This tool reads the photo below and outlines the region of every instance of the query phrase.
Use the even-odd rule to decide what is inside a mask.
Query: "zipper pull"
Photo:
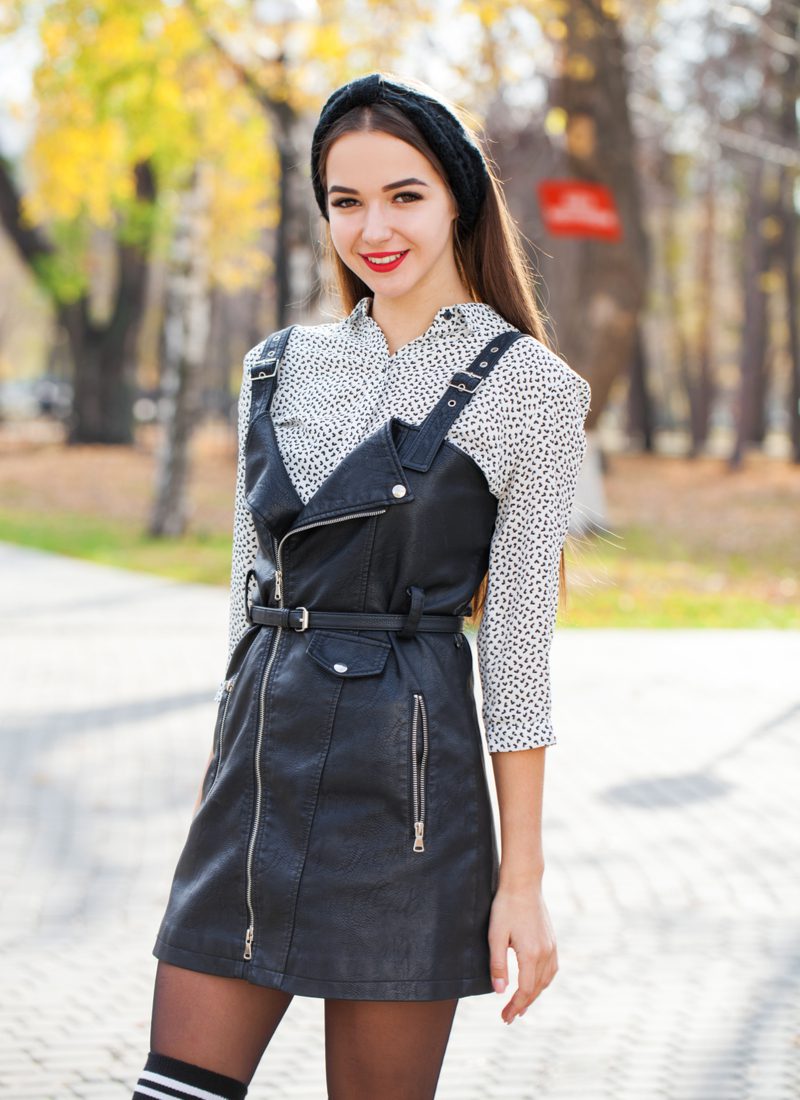
[[[244,959],[252,959],[252,946],[254,931],[253,927],[251,924],[247,929],[245,941]]]
[[[279,602],[282,598],[282,570],[276,570],[275,575],[275,597]]]
[[[234,682],[234,678],[229,678],[225,684],[225,689],[229,694],[232,690]]]
[[[423,835],[424,827],[424,822],[420,820],[414,823],[415,833],[415,839],[413,849],[415,851],[424,851]]]

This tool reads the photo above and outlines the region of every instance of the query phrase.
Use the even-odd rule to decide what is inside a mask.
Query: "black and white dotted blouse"
[[[490,550],[488,595],[476,642],[483,699],[483,721],[488,751],[511,751],[556,743],[552,725],[549,657],[557,610],[559,554],[567,532],[586,441],[584,425],[592,391],[587,381],[534,337],[526,335],[511,345],[451,426],[446,437],[469,454],[480,467],[499,506]],[[289,475],[304,504],[349,452],[393,414],[418,424],[439,398],[455,370],[468,364],[492,337],[514,327],[485,302],[463,302],[440,308],[427,330],[390,355],[384,333],[369,311],[371,297],[365,296],[342,321],[294,327],[279,369],[271,410],[277,439]],[[235,500],[228,656],[249,625],[243,612],[245,574],[257,553],[257,539],[244,494],[244,448],[250,405],[249,367],[258,349],[247,352],[238,406],[239,456]]]

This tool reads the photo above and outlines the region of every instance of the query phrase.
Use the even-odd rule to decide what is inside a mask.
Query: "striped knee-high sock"
[[[245,1100],[248,1089],[247,1085],[233,1078],[172,1057],[149,1051],[144,1069],[139,1078],[132,1100],[203,1100]]]

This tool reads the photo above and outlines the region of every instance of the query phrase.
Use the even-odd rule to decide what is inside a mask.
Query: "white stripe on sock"
[[[176,1079],[148,1070],[143,1070],[139,1077],[161,1084],[169,1086],[198,1100],[227,1100],[220,1094],[211,1092],[201,1088],[187,1084]],[[153,1091],[151,1095],[161,1097],[166,1094]],[[177,1100],[173,1097],[168,1097],[167,1100]]]
[[[147,1087],[139,1082],[136,1087],[135,1091],[137,1094],[141,1093],[156,1098],[159,1100],[177,1100],[173,1095],[169,1095],[158,1090]]]

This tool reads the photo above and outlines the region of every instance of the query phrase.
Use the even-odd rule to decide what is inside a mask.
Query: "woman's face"
[[[342,135],[332,144],[327,157],[327,197],[331,237],[339,258],[377,294],[398,299],[412,291],[435,290],[457,278],[453,248],[453,222],[457,215],[456,206],[445,185],[425,156],[405,141],[383,132],[353,132]],[[372,264],[368,257],[375,254],[389,262]]]

